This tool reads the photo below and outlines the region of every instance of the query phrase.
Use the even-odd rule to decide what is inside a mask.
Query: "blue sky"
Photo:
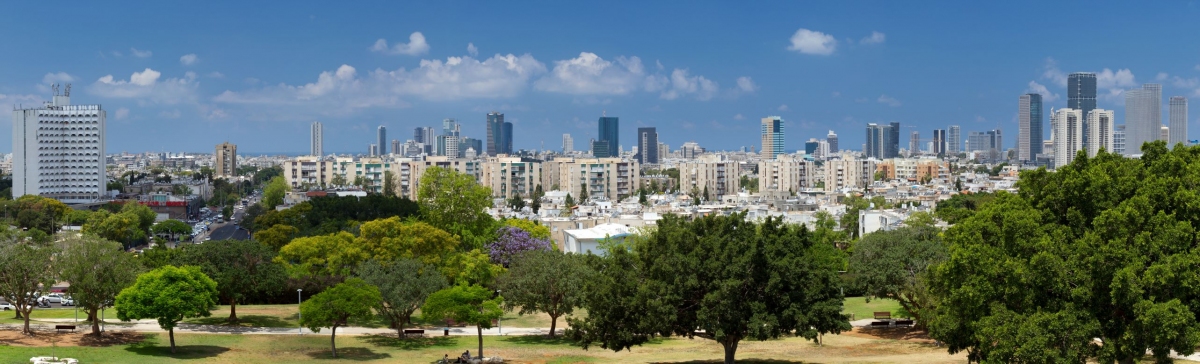
[[[1010,148],[1016,140],[1017,96],[1030,90],[1044,93],[1049,107],[1065,107],[1065,74],[1081,70],[1099,73],[1100,107],[1116,110],[1118,124],[1124,120],[1122,91],[1151,81],[1164,84],[1163,100],[1176,94],[1200,99],[1200,4],[1193,2],[939,2],[433,2],[322,3],[290,2],[93,3],[89,2],[7,4],[0,32],[0,107],[37,104],[50,96],[50,82],[71,82],[73,103],[100,103],[108,112],[108,152],[172,151],[211,152],[213,145],[230,140],[244,152],[307,152],[309,123],[324,122],[326,152],[365,152],[378,125],[388,126],[390,139],[410,139],[416,126],[438,126],[443,118],[458,118],[468,136],[483,138],[485,113],[497,109],[515,124],[514,147],[559,149],[563,132],[572,134],[578,146],[596,135],[596,119],[602,112],[621,118],[623,145],[630,147],[637,126],[658,126],[660,140],[674,147],[693,140],[710,149],[731,149],[759,144],[759,118],[778,114],[786,120],[787,150],[834,129],[846,148],[859,149],[868,123],[897,121],[905,125],[903,141],[913,129],[929,139],[932,129],[958,124],[965,132],[1000,127]],[[11,134],[11,118],[1,118],[0,130]],[[11,150],[11,137],[0,137],[0,150]],[[1190,125],[1195,129],[1200,112],[1192,112]]]

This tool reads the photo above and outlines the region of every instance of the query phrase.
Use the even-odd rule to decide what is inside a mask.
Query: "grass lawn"
[[[873,318],[873,312],[878,312],[887,311],[892,313],[893,317],[900,317],[899,312],[901,307],[897,301],[892,299],[871,299],[869,304],[864,297],[849,297],[844,300],[843,313],[853,314],[852,320],[856,320]]]
[[[148,334],[144,342],[100,347],[59,347],[54,349],[56,355],[75,358],[85,363],[169,363],[202,361],[206,363],[238,363],[271,362],[306,363],[328,362],[330,358],[329,337],[324,334],[300,336],[290,335],[242,335],[176,334],[179,353],[170,355],[166,335]],[[751,341],[741,342],[737,357],[749,363],[756,359],[784,359],[790,361],[836,363],[848,362],[923,363],[956,363],[964,361],[964,355],[950,356],[942,349],[923,343],[885,339],[859,335],[825,335],[824,347],[798,338],[757,342]],[[698,339],[662,339],[627,351],[615,352],[597,347],[586,350],[563,341],[541,337],[521,336],[499,337],[484,337],[485,355],[497,355],[511,361],[535,363],[624,362],[672,362],[722,359],[721,346],[710,340]],[[428,363],[447,355],[453,357],[467,350],[476,351],[477,337],[437,337],[403,340],[380,336],[338,336],[339,354],[345,361],[391,363]],[[0,363],[25,362],[32,356],[49,355],[50,347],[27,347],[9,346],[0,340]]]

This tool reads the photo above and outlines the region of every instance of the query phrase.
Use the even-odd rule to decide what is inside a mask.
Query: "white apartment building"
[[[780,193],[789,193],[797,192],[814,187],[818,179],[815,162],[789,155],[785,155],[773,160],[763,160],[758,162],[759,191],[763,193],[771,192]]]
[[[1082,138],[1083,116],[1081,110],[1075,109],[1064,108],[1062,109],[1052,110],[1051,115],[1052,131],[1053,129],[1052,138],[1054,154],[1054,164],[1055,168],[1065,166],[1071,163],[1075,157],[1077,152],[1083,149]]]
[[[311,125],[310,136],[310,155],[313,156],[319,157],[323,156],[323,125],[319,122],[314,121]]]
[[[510,198],[515,194],[525,197],[530,197],[541,182],[541,163],[523,160],[518,157],[489,157],[482,165],[482,175],[479,181],[481,185],[491,188],[493,196],[498,197]]]
[[[482,163],[477,160],[472,160],[442,156],[430,156],[420,160],[400,160],[391,164],[392,170],[398,181],[397,193],[414,200],[418,198],[417,193],[419,189],[420,179],[429,168],[438,167],[469,175],[478,182],[482,176]]]
[[[330,160],[324,160],[319,157],[313,156],[305,156],[282,162],[283,173],[284,177],[293,190],[298,190],[304,187],[326,187],[331,185],[335,175],[337,175],[335,166],[337,162]]]
[[[13,111],[13,153],[12,162],[13,176],[12,197],[15,199],[25,195],[37,195],[55,199],[68,204],[92,202],[103,198],[107,185],[105,166],[105,124],[106,114],[100,105],[71,105],[69,96],[70,84],[61,96],[55,84],[53,100],[37,108],[18,109]]]
[[[1097,155],[1101,148],[1110,153],[1115,153],[1114,137],[1114,124],[1113,120],[1114,114],[1113,110],[1094,109],[1087,115],[1087,126],[1088,132],[1087,145],[1087,156],[1092,157]]]
[[[571,154],[574,150],[574,145],[573,140],[570,134],[563,134],[562,148],[563,154]]]
[[[627,161],[619,158],[559,158],[543,162],[541,176],[544,191],[556,189],[566,191],[577,198],[580,194],[586,184],[589,199],[596,199],[619,200],[634,195],[640,185],[640,171],[637,161],[631,160]]]
[[[825,176],[824,174],[825,191],[833,191],[845,188],[859,189],[867,186],[871,181],[877,168],[877,161],[873,159],[857,159],[846,154],[842,159],[835,159],[824,162]]]
[[[690,194],[693,190],[702,193],[707,190],[708,194],[704,200],[720,200],[726,195],[736,195],[740,190],[740,164],[736,161],[723,160],[720,155],[707,155],[699,160],[685,162],[678,165],[680,176],[680,191]]]

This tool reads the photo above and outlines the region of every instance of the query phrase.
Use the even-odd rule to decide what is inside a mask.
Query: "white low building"
[[[608,223],[585,229],[564,230],[566,239],[564,243],[564,251],[568,253],[578,253],[601,254],[605,251],[600,247],[601,242],[611,239],[615,239],[614,242],[619,243],[632,233],[631,229],[625,225]]]

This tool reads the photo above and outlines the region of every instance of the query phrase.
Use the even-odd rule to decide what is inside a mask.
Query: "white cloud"
[[[685,95],[694,95],[696,99],[703,101],[710,99],[718,92],[718,84],[701,76],[693,76],[689,75],[688,70],[679,69],[675,69],[670,76],[670,88],[663,91],[660,95],[661,99],[673,100]]]
[[[124,107],[119,107],[115,112],[115,118],[118,120],[123,120],[129,117],[130,111],[129,109]]]
[[[1198,64],[1194,67],[1196,70],[1200,70],[1200,64]]]
[[[883,44],[886,40],[886,36],[883,32],[873,31],[871,35],[860,40],[860,44]]]
[[[74,81],[75,79],[74,77],[64,72],[58,72],[56,73],[47,73],[43,78],[42,83],[46,84],[59,83],[66,83]]]
[[[784,104],[783,104],[778,107],[777,108],[778,111],[788,111],[789,109],[788,105]]]
[[[1059,87],[1067,87],[1067,74],[1059,69],[1055,60],[1048,57],[1045,61],[1043,68],[1043,78],[1051,80],[1056,85]]]
[[[195,54],[187,54],[185,55],[180,57],[180,63],[184,65],[192,65],[199,61],[198,56]]]
[[[821,55],[829,55],[835,52],[837,41],[833,36],[820,32],[801,28],[795,32],[791,38],[791,45],[786,49],[806,54]]]
[[[903,105],[900,101],[892,97],[885,95],[881,95],[877,100],[877,102],[888,105],[893,107],[897,107]]]
[[[739,77],[736,81],[738,91],[747,93],[751,93],[757,91],[758,87],[753,81],[750,77]]]
[[[221,79],[225,78],[225,75],[220,72],[214,71],[207,74],[208,77],[213,78]]]
[[[984,117],[977,115],[975,119],[975,122],[978,123],[985,123],[988,121]]]
[[[10,111],[17,107],[41,107],[43,100],[39,95],[0,94],[0,110]],[[11,118],[2,118],[4,123],[11,123]]]
[[[1105,67],[1101,72],[1096,74],[1097,78],[1097,88],[1103,89],[1122,88],[1129,88],[1137,86],[1134,76],[1129,69],[1121,69],[1115,72]]]
[[[1040,94],[1044,102],[1051,102],[1055,101],[1059,99],[1059,95],[1053,93],[1048,90],[1045,86],[1034,81],[1030,81],[1027,88],[1025,92],[1028,93],[1033,93]]]
[[[841,96],[841,93],[839,91],[835,91],[831,93],[832,98],[833,97],[836,98]]]
[[[1170,76],[1166,73],[1164,72],[1160,72],[1157,74],[1155,79],[1158,81],[1163,81],[1168,79],[1169,77]]]
[[[165,110],[158,114],[159,117],[169,119],[177,119],[182,116],[182,112],[177,109],[167,111]]]
[[[733,118],[735,120],[744,120],[745,118],[742,114],[738,113],[739,114],[734,115]]]
[[[649,91],[657,90],[665,86],[667,79],[648,76],[639,58],[619,56],[613,61],[608,61],[591,52],[581,52],[579,57],[567,60],[555,61],[555,65],[549,74],[533,83],[535,88],[542,91],[572,94],[624,95],[642,89]]]
[[[1178,76],[1172,77],[1172,85],[1179,88],[1195,88],[1200,86],[1200,79],[1195,78],[1185,79]]]
[[[386,54],[399,55],[407,55],[414,56],[427,53],[430,48],[425,38],[421,32],[413,32],[409,38],[409,43],[395,43],[389,47],[388,43],[385,39],[381,38],[376,41],[373,46],[369,48],[372,51]]]
[[[467,51],[470,56],[475,57],[478,55],[478,50],[474,44],[472,43],[468,43],[467,47]]]
[[[161,73],[147,67],[143,72],[134,72],[128,80],[115,79],[112,75],[107,75],[98,79],[95,83],[89,86],[88,92],[101,97],[137,99],[142,102],[169,104],[196,102],[196,91],[198,84],[195,73],[187,72],[183,78],[171,78],[160,81]]]
[[[136,57],[139,58],[148,58],[152,56],[152,51],[146,50],[140,50],[131,47],[131,54]]]

